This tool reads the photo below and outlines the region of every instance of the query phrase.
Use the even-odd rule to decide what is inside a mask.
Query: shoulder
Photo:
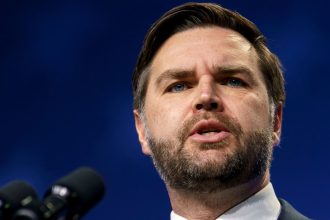
[[[279,201],[281,205],[281,210],[280,215],[278,219],[279,220],[311,220],[300,213],[287,202],[285,200],[281,199],[279,199]]]

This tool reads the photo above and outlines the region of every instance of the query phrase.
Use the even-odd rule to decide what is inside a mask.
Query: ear
[[[283,106],[284,105],[280,104],[275,108],[274,116],[274,120],[273,137],[273,146],[278,146],[280,142],[281,132],[282,126],[283,110]]]
[[[138,111],[138,110],[135,109],[133,112],[134,113],[135,125],[139,140],[140,144],[141,144],[142,152],[147,155],[151,155],[151,152],[150,147],[146,138],[146,133],[144,123],[141,119],[141,117]]]

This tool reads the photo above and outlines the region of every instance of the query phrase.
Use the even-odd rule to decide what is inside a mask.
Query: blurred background
[[[111,219],[168,219],[171,209],[164,185],[153,167],[151,160],[141,153],[134,126],[132,111],[132,97],[130,79],[145,33],[151,24],[163,13],[172,7],[185,2],[173,0],[119,1],[0,1],[0,187],[15,179],[26,180],[35,187],[41,197],[50,184],[80,166],[90,166],[102,173],[107,186],[106,197],[85,216],[84,220]],[[315,219],[328,219],[330,191],[329,186],[329,154],[330,150],[329,129],[330,120],[329,85],[330,79],[329,68],[330,34],[328,21],[329,1],[236,1],[222,0],[217,2],[240,13],[256,23],[268,39],[270,47],[280,58],[285,69],[287,97],[285,108],[281,146],[275,150],[271,179],[278,196],[286,199],[304,214]]]

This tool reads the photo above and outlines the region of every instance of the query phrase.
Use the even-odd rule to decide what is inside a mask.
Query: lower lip
[[[191,139],[193,141],[203,143],[215,143],[220,142],[227,138],[230,134],[231,133],[223,131],[221,132],[210,135],[203,135],[196,133],[192,135],[191,135],[189,139]]]

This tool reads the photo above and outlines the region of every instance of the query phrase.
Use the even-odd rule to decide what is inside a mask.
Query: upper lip
[[[223,124],[216,120],[212,119],[205,119],[196,123],[193,127],[190,133],[190,135],[192,135],[196,133],[206,132],[211,131],[209,132],[214,131],[219,132],[224,131],[228,132],[228,130]]]

